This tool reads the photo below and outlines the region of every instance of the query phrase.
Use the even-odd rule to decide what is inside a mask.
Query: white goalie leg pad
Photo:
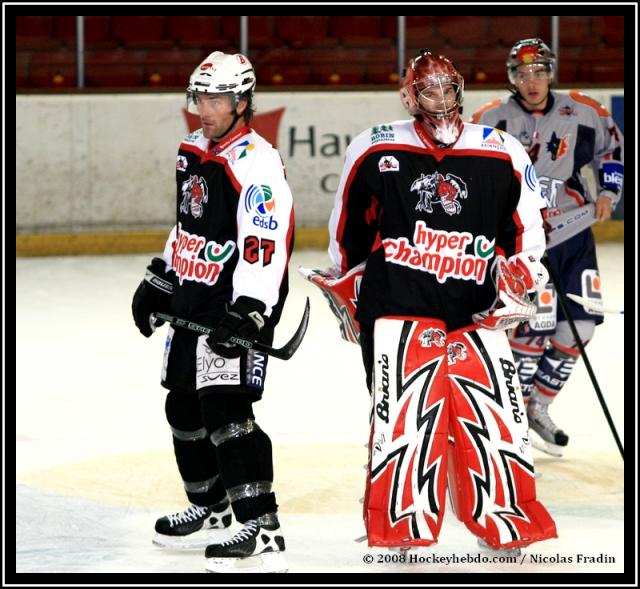
[[[494,548],[515,548],[556,536],[555,524],[543,505],[536,498],[534,471],[525,410],[515,365],[506,334],[502,331],[464,328],[448,334],[449,347],[461,353],[449,357],[448,373],[451,384],[451,404],[450,431],[454,439],[450,456],[450,487],[456,514],[469,530]]]
[[[428,546],[436,541],[442,523],[446,482],[447,420],[446,332],[444,323],[439,321],[396,318],[383,318],[376,321],[374,332],[374,376],[369,478],[364,510],[369,546]]]

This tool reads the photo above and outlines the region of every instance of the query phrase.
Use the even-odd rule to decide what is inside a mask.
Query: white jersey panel
[[[266,306],[265,314],[270,315],[272,308],[279,300],[279,290],[289,259],[288,246],[293,229],[292,224],[293,198],[284,173],[284,167],[278,151],[253,131],[225,150],[220,155],[228,158],[232,172],[242,188],[237,210],[237,219],[239,259],[233,277],[233,302],[240,296],[248,296],[262,301]]]

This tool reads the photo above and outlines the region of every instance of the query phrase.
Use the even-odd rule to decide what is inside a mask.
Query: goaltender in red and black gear
[[[463,123],[460,116],[465,81],[449,60],[424,50],[409,64],[399,94],[412,119],[375,126],[358,135],[349,146],[330,222],[330,255],[335,265],[332,274],[307,276],[330,294],[334,287],[347,309],[357,295],[356,318],[343,334],[358,332],[372,400],[368,479],[363,513],[370,546],[425,546],[437,542],[445,509],[445,495],[448,486],[456,515],[472,533],[494,548],[513,548],[556,537],[556,528],[548,512],[537,499],[527,421],[518,378],[505,331],[536,312],[529,295],[545,284],[547,274],[540,260],[546,246],[541,211],[545,206],[531,161],[516,138],[490,127]]]

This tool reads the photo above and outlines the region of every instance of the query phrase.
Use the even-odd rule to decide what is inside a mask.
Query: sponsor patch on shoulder
[[[395,139],[395,134],[392,125],[379,125],[371,128],[371,133],[370,140],[372,145],[378,143],[387,141],[392,143]]]
[[[186,171],[188,167],[188,163],[186,157],[181,155],[177,155],[176,165],[176,169],[179,171]]]
[[[184,138],[183,142],[186,143],[196,143],[202,136],[202,128],[197,130],[190,133]]]
[[[502,151],[506,151],[504,144],[505,139],[504,138],[503,131],[495,128],[485,127],[483,130],[482,146],[500,150]]]
[[[380,173],[387,172],[395,172],[399,171],[399,163],[397,159],[393,156],[383,156],[379,161],[378,165]]]
[[[236,161],[245,157],[254,149],[255,149],[255,145],[251,143],[247,140],[229,149],[228,153],[226,155],[228,159],[231,163],[235,163]]]

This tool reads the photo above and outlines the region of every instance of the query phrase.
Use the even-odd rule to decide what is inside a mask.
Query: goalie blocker
[[[456,516],[474,534],[494,548],[518,547],[557,536],[554,521],[536,497],[533,467],[526,415],[514,362],[505,332],[473,327],[447,333],[445,324],[437,320],[400,317],[387,317],[376,320],[374,330],[374,375],[368,477],[364,506],[364,518],[370,546],[429,546],[437,541],[445,510],[445,493],[448,487]]]
[[[306,279],[320,288],[338,322],[342,338],[352,343],[359,343],[360,327],[355,315],[360,284],[364,273],[366,262],[362,262],[345,274],[333,273],[329,271],[299,267],[298,271]]]

